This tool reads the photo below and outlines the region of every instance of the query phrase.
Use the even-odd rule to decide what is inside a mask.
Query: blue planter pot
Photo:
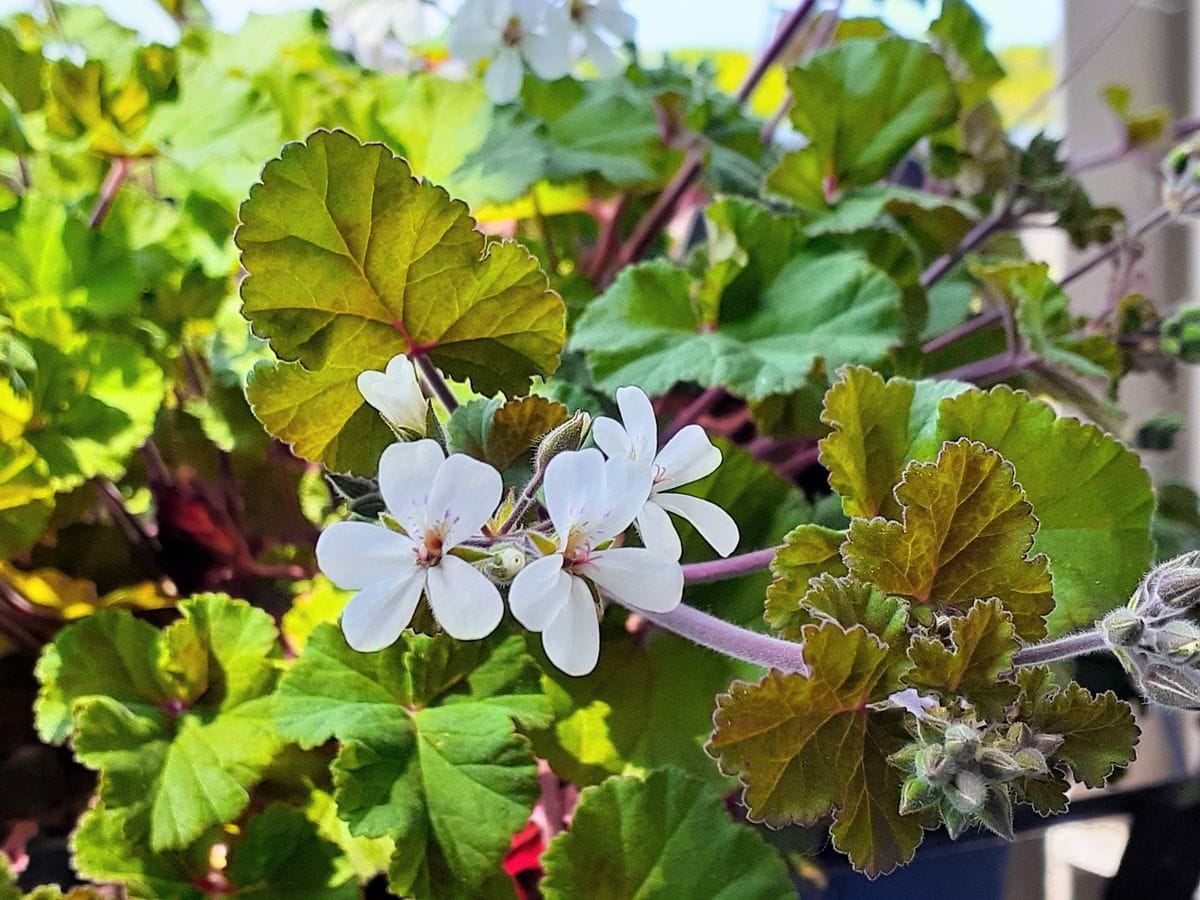
[[[828,870],[829,884],[825,891],[807,896],[815,900],[916,900],[920,898],[949,898],[969,897],[973,900],[1002,900],[1010,847],[1002,841],[971,840],[961,843],[931,843],[922,848],[911,863],[873,881],[847,868]]]

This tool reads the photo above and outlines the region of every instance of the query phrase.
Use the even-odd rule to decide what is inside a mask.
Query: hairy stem
[[[1012,658],[1014,668],[1034,666],[1065,660],[1106,650],[1109,646],[1102,632],[1094,630],[1077,633],[1027,646],[1017,651]]]
[[[112,161],[88,220],[88,227],[92,229],[99,229],[107,217],[120,191],[132,168],[132,160],[125,157],[116,157]]]
[[[423,354],[418,354],[415,358],[417,365],[426,384],[442,403],[448,412],[452,412],[458,408],[458,402],[441,373],[428,357]]]
[[[545,475],[545,467],[538,467],[516,501],[512,509],[497,530],[497,536],[507,534],[515,527],[532,504]]]
[[[692,584],[716,582],[730,579],[767,570],[773,560],[778,547],[772,547],[726,558],[707,562],[686,564],[682,567],[686,583]]]
[[[789,673],[808,675],[809,671],[803,657],[803,645],[747,630],[681,603],[669,613],[653,613],[638,609],[634,611],[657,626],[721,654],[756,665]]]

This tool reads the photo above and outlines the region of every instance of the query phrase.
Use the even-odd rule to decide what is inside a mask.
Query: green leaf
[[[1012,669],[1012,655],[1018,647],[1011,617],[998,600],[979,600],[964,615],[951,618],[949,644],[938,637],[919,637],[913,640],[909,652],[913,667],[906,676],[907,683],[923,693],[934,693],[948,706],[961,696],[980,708],[998,714],[1015,698],[1016,688],[1011,682],[1001,680],[1000,676]]]
[[[892,492],[899,480],[905,464],[914,459],[929,460],[935,455],[938,444],[934,439],[938,401],[968,388],[961,382],[913,382],[900,378],[885,380],[873,370],[863,367],[847,367],[839,371],[839,378],[825,396],[822,419],[833,431],[820,442],[821,463],[830,471],[830,485],[842,497],[844,510],[848,516],[898,516],[899,506]]]
[[[758,676],[758,670],[663,632],[634,636],[614,628],[604,633],[598,667],[587,676],[576,678],[565,675],[551,665],[543,666],[542,686],[554,710],[553,728],[531,734],[536,755],[546,759],[559,776],[581,786],[597,783],[613,774],[645,774],[666,761],[710,782],[726,784],[702,748],[712,728],[712,696],[725,689],[733,678]]]
[[[1011,464],[1039,523],[1033,550],[1046,554],[1053,577],[1055,606],[1048,619],[1048,633],[1054,637],[1091,624],[1106,612],[1127,600],[1151,561],[1152,545],[1149,527],[1154,501],[1149,478],[1135,454],[1094,426],[1069,418],[1058,418],[1050,407],[1020,392],[1000,386],[988,392],[970,391],[941,402],[939,434],[949,441],[963,436],[995,449]],[[1061,461],[1072,461],[1066,476]]]
[[[866,705],[882,701],[898,688],[907,660],[891,651],[861,627],[845,630],[835,623],[807,626],[801,633],[812,674],[808,677],[771,672],[756,684],[735,682],[728,693],[718,696],[714,731],[707,748],[725,773],[739,776],[745,786],[743,797],[750,819],[776,826],[794,823],[811,824],[833,811],[835,845],[849,856],[854,866],[875,877],[910,860],[923,835],[921,818],[898,815],[901,775],[885,761],[909,740],[900,710],[866,711]]]
[[[882,273],[852,251],[821,254],[802,251],[786,264],[760,294],[718,309],[715,320],[705,320],[692,302],[694,283],[686,271],[659,260],[625,270],[603,295],[591,303],[576,324],[571,347],[584,351],[598,386],[607,391],[635,383],[651,394],[662,394],[678,382],[691,381],[706,387],[721,386],[752,401],[803,388],[816,365],[834,366],[852,362],[872,363],[881,359],[900,336],[899,289]]]
[[[953,79],[963,108],[969,109],[987,98],[990,89],[1004,78],[1006,73],[1001,63],[988,47],[986,28],[980,17],[966,0],[944,0],[939,16],[931,25],[929,31],[932,45],[940,52]]]
[[[931,605],[935,611],[967,610],[976,599],[996,597],[1012,615],[1018,636],[1033,641],[1045,633],[1044,618],[1053,605],[1046,557],[1040,555],[1028,558],[1037,522],[1011,467],[999,454],[978,443],[962,440],[944,445],[935,463],[910,463],[894,493],[903,511],[902,521],[853,519],[842,554],[852,576],[876,584],[887,593],[911,598],[918,605]]]
[[[858,581],[849,577],[838,577],[825,573],[810,581],[808,590],[794,602],[785,619],[779,605],[772,608],[769,600],[768,609],[781,624],[775,626],[784,638],[800,641],[803,626],[825,622],[834,622],[848,629],[860,624],[888,647],[907,647],[908,639],[907,630],[909,614],[907,604],[900,598],[888,596],[875,585]]]
[[[845,575],[847,571],[840,554],[841,547],[847,538],[844,532],[813,524],[802,524],[786,536],[783,545],[777,551],[771,565],[773,580],[767,589],[764,616],[770,626],[794,640],[801,625],[809,623],[808,617],[801,615],[801,600],[809,588],[810,579],[823,574],[836,576]]]
[[[1100,96],[1108,105],[1124,129],[1126,145],[1132,149],[1154,143],[1162,137],[1171,119],[1171,109],[1164,105],[1156,105],[1148,108],[1136,110],[1132,109],[1132,91],[1129,86],[1120,84],[1108,84],[1101,89]]]
[[[237,896],[262,895],[317,900],[352,900],[360,895],[358,885],[352,881],[337,887],[332,885],[338,848],[320,837],[316,826],[299,811],[280,805],[272,805],[251,820],[232,854],[227,872],[230,882],[238,887]]]
[[[1063,740],[1051,759],[1065,764],[1077,780],[1092,788],[1102,787],[1113,772],[1128,765],[1135,757],[1134,747],[1140,734],[1130,706],[1110,691],[1095,695],[1073,682],[1062,688],[1056,686],[1047,669],[1023,669],[1018,674],[1018,682],[1024,693],[1019,703],[1018,716],[1037,732],[1060,735]]]
[[[804,149],[788,154],[767,182],[770,188],[807,206],[823,194],[822,181],[828,178],[837,189],[866,185],[885,177],[921,138],[953,123],[959,107],[954,85],[941,59],[926,44],[889,36],[879,40],[851,39],[819,52],[789,74],[788,84],[794,99],[790,113],[791,123],[811,141]]]
[[[1116,357],[1116,370],[1094,362],[1095,349],[1092,345],[1098,339],[1111,345],[1102,335],[1092,335],[1092,343],[1084,343],[1069,336],[1077,330],[1077,323],[1070,313],[1068,297],[1050,277],[1048,263],[1005,262],[1000,264],[971,266],[971,273],[982,280],[1001,300],[1012,307],[1018,331],[1029,349],[1051,364],[1064,367],[1084,376],[1103,377],[1119,374],[1119,357],[1114,348],[1110,355]]]
[[[35,710],[39,733],[47,742],[60,743],[70,737],[78,760],[101,773],[99,795],[107,808],[121,815],[128,840],[148,843],[154,852],[189,847],[207,828],[235,819],[250,803],[249,791],[271,761],[278,747],[267,698],[275,686],[276,629],[267,613],[220,595],[204,595],[179,604],[183,617],[162,633],[124,612],[99,612],[63,630],[44,652],[36,671],[42,687]]]
[[[255,415],[269,433],[288,443],[294,453],[303,458],[322,463],[336,473],[375,474],[382,450],[396,438],[394,434],[376,410],[365,403],[356,382],[359,373],[373,366],[362,359],[381,359],[393,349],[392,340],[382,333],[376,333],[361,340],[352,339],[335,347],[330,362],[318,370],[310,370],[296,362],[261,361],[251,370],[246,387],[247,398]]]
[[[353,835],[398,837],[390,872],[393,889],[419,896],[456,896],[467,886],[479,886],[496,871],[513,834],[521,828],[538,793],[536,766],[528,741],[514,731],[514,722],[527,727],[547,727],[551,710],[538,685],[538,673],[519,636],[494,645],[482,642],[459,644],[443,636],[432,638],[407,632],[396,645],[380,653],[361,654],[349,649],[336,626],[322,624],[313,631],[297,664],[282,679],[276,699],[276,719],[281,735],[310,748],[335,737],[343,743],[333,767],[339,815],[348,821]],[[464,807],[474,810],[469,820],[461,818]]]
[[[568,418],[568,408],[560,403],[535,395],[505,401],[501,398],[472,401],[455,411],[448,424],[451,451],[465,453],[488,463],[502,472],[522,458],[528,458],[540,439]]]
[[[542,858],[546,874],[540,886],[548,900],[563,898],[671,898],[680,896],[745,898],[794,897],[794,889],[781,856],[750,828],[732,822],[720,796],[700,780],[674,768],[655,771],[643,780],[617,777],[582,791],[568,830],[553,839]]]
[[[339,849],[319,836],[317,826],[296,810],[276,804],[250,819],[236,834],[216,833],[182,851],[152,852],[128,842],[124,812],[100,805],[85,813],[71,839],[74,866],[80,875],[100,883],[119,882],[131,900],[204,900],[212,895],[205,887],[210,877],[210,849],[215,841],[226,846],[229,863],[222,873],[232,892],[239,896],[289,897],[337,900],[350,900],[360,894],[356,882],[337,884],[334,864]]]
[[[321,372],[354,344],[359,369],[382,368],[391,354],[413,351],[424,352],[451,377],[471,380],[480,393],[521,392],[535,375],[549,375],[556,367],[564,338],[564,305],[548,287],[534,257],[516,242],[486,242],[461,202],[452,201],[443,190],[413,178],[406,162],[379,145],[363,145],[345,132],[316,132],[304,143],[289,144],[266,168],[241,210],[242,224],[235,238],[249,276],[242,284],[243,312],[282,360],[295,360],[311,371]]]
[[[40,49],[24,45],[14,33],[6,28],[0,28],[0,87],[12,98],[20,112],[29,113],[39,109],[44,101],[43,70],[45,63]]]

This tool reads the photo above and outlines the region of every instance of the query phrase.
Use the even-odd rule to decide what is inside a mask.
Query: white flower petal
[[[555,529],[561,539],[565,540],[567,533],[582,521],[599,519],[603,514],[605,475],[605,461],[599,451],[591,448],[580,451],[564,452],[552,458],[546,469],[543,488],[546,506]]]
[[[499,504],[503,490],[502,477],[492,466],[462,454],[451,454],[439,468],[430,488],[425,522],[431,527],[439,527],[446,550],[477,534]]]
[[[426,591],[433,614],[446,633],[458,640],[477,640],[487,636],[498,626],[503,616],[504,607],[498,589],[477,569],[462,559],[454,556],[444,556],[438,564],[428,569]]]
[[[593,421],[591,431],[592,438],[597,447],[608,457],[623,456],[633,457],[633,449],[628,434],[622,425],[615,420],[608,417],[598,417]]]
[[[675,527],[667,513],[653,499],[646,502],[636,520],[639,533],[646,548],[673,560],[678,560],[682,553],[682,545]]]
[[[681,601],[684,581],[682,570],[678,563],[648,549],[622,547],[594,553],[586,564],[579,567],[579,571],[624,606],[655,612],[667,612],[675,608]]]
[[[587,519],[586,528],[582,526],[592,546],[621,534],[630,525],[641,510],[650,494],[651,484],[651,472],[649,468],[626,457],[614,457],[605,463],[602,483],[603,487],[597,506],[601,506],[602,516]]]
[[[434,441],[426,439],[409,443],[395,443],[386,448],[381,457],[379,467],[380,492],[388,511],[415,540],[421,540],[427,520],[428,496],[436,475],[445,458],[443,449]]]
[[[393,644],[411,621],[425,583],[424,570],[413,567],[405,576],[377,582],[357,593],[347,604],[342,614],[341,626],[348,644],[358,652],[372,652],[383,649]]]
[[[704,429],[700,425],[692,424],[684,427],[671,438],[655,458],[655,466],[661,473],[655,486],[657,491],[663,491],[694,482],[718,469],[722,459],[720,450],[713,445]]]
[[[653,408],[647,395],[637,386],[626,386],[616,390],[616,398],[622,419],[622,423],[629,436],[633,458],[647,465],[653,460],[657,448],[658,430]]]
[[[419,385],[413,365],[406,355],[400,354],[390,360],[384,373],[369,370],[360,374],[357,379],[357,387],[367,403],[376,409],[396,428],[409,430],[423,435],[425,431],[427,403]]]
[[[484,78],[484,85],[490,99],[496,104],[505,104],[515,101],[519,96],[523,79],[523,68],[521,58],[516,49],[508,46],[502,46],[492,59]]]
[[[653,501],[663,508],[680,516],[690,522],[707,542],[722,556],[728,556],[736,548],[740,538],[738,526],[731,516],[719,506],[705,499],[682,494],[656,494]]]
[[[454,17],[452,26],[447,37],[447,50],[451,56],[469,65],[492,56],[501,46],[502,26],[497,24],[489,15],[489,4],[482,2],[472,2],[468,1]]]
[[[519,572],[510,587],[508,596],[509,606],[515,618],[525,627],[533,631],[543,631],[552,623],[569,599],[571,589],[569,576],[563,569],[563,557],[558,553],[535,560]]]
[[[570,583],[569,597],[553,621],[543,632],[542,639],[544,651],[552,663],[568,675],[581,676],[592,672],[598,660],[600,639],[599,626],[595,603],[587,586],[581,579],[568,576]]]
[[[521,42],[521,50],[530,67],[540,78],[551,81],[562,77],[568,73],[572,64],[570,44],[563,35],[549,31],[545,33],[530,33],[525,35]]]
[[[590,11],[589,22],[592,26],[608,32],[623,42],[633,41],[636,31],[636,19],[630,14],[624,11],[617,0],[598,0]]]
[[[584,34],[584,51],[582,57],[592,63],[601,77],[612,77],[621,73],[625,67],[625,59],[612,49],[595,31],[587,30]]]
[[[319,568],[334,584],[345,590],[362,589],[381,581],[396,577],[407,570],[416,567],[416,558],[413,552],[413,542],[408,538],[383,526],[366,523],[345,521],[334,523],[321,533],[316,546],[316,555]]]

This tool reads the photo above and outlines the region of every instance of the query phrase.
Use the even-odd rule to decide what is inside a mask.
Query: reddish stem
[[[100,228],[107,217],[120,191],[132,168],[133,161],[125,157],[116,157],[112,161],[88,221],[88,226],[91,230]]]

